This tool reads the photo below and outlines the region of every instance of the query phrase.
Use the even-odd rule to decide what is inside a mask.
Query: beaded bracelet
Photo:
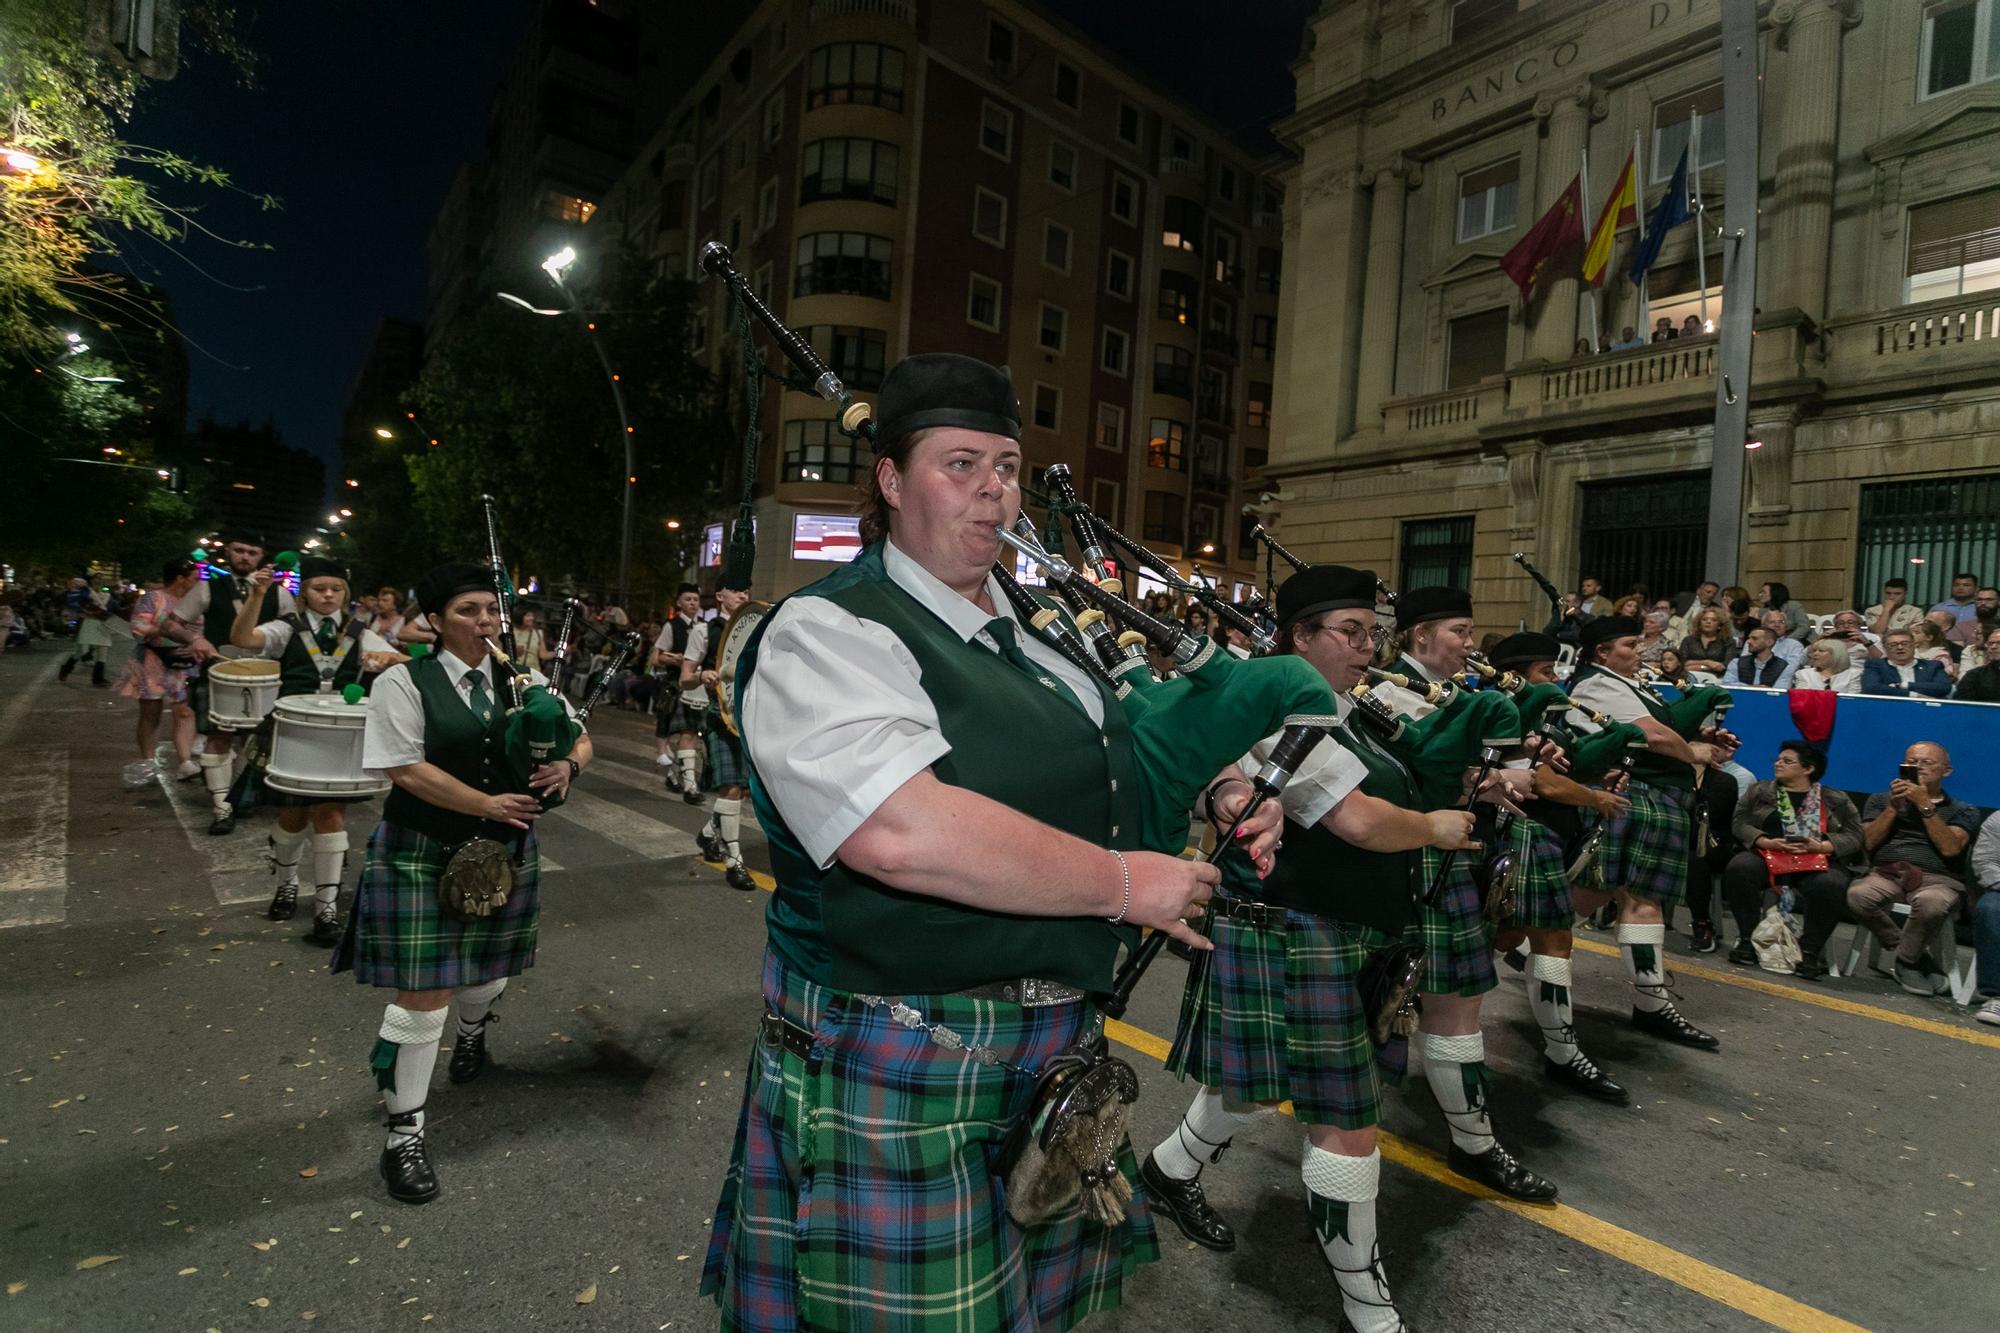
[[[1129,865],[1124,854],[1112,849],[1110,854],[1114,856],[1120,865],[1122,877],[1122,895],[1120,911],[1114,916],[1108,919],[1111,924],[1122,924],[1130,908],[1132,883]]]

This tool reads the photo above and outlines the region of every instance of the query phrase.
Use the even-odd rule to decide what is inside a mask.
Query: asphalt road
[[[75,680],[58,686],[50,650],[0,661],[0,1287],[0,1330],[668,1329],[715,1325],[696,1285],[755,1020],[765,894],[733,892],[693,851],[699,812],[664,799],[653,776],[646,719],[606,713],[595,728],[602,759],[569,809],[545,823],[544,926],[539,964],[510,988],[491,1036],[498,1068],[466,1088],[437,1079],[429,1110],[444,1196],[423,1209],[396,1205],[380,1190],[377,1094],[367,1068],[382,999],[327,971],[304,926],[264,921],[263,814],[211,840],[198,790],[123,792],[117,771],[130,758],[132,705]],[[1443,1123],[1420,1077],[1391,1099],[1381,1212],[1388,1269],[1406,1313],[1420,1330],[1985,1329],[1996,1325],[1994,1105],[2000,1104],[2000,1034],[1870,976],[1807,986],[1690,955],[1670,936],[1686,1012],[1724,1039],[1720,1054],[1688,1053],[1631,1033],[1616,958],[1581,952],[1577,1000],[1586,1049],[1635,1092],[1632,1108],[1611,1109],[1545,1088],[1520,982],[1510,974],[1488,1006],[1499,1135],[1563,1188],[1559,1210],[1495,1203],[1442,1169]],[[1273,1115],[1246,1132],[1207,1182],[1243,1239],[1229,1257],[1192,1249],[1168,1228],[1163,1262],[1140,1273],[1127,1309],[1089,1325],[1109,1330],[1333,1328],[1336,1305],[1300,1200],[1298,1128]],[[1145,1084],[1134,1137],[1144,1146],[1169,1131],[1187,1097],[1156,1059],[1174,1021],[1182,973],[1170,959],[1150,976],[1119,1035]],[[766,865],[754,830],[745,839],[753,866]]]

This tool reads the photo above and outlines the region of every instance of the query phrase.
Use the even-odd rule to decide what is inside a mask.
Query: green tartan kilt
[[[984,1065],[892,1020],[888,1012],[792,974],[767,952],[763,985],[767,1011],[815,1034],[809,1058],[758,1035],[753,1044],[732,1156],[716,1211],[700,1289],[719,1301],[722,1329],[777,1333],[806,1329],[906,1333],[939,1329],[1053,1333],[1121,1303],[1126,1279],[1159,1253],[1129,1141],[1118,1150],[1119,1166],[1135,1190],[1125,1223],[1112,1228],[1087,1220],[1079,1210],[1027,1231],[1006,1215],[1006,1186],[996,1173],[1002,1140],[1033,1097],[1033,1070],[1101,1027],[1096,1009],[1088,1002],[1034,1009],[959,996],[901,996],[931,1023],[942,1024],[1020,1069]]]
[[[1690,816],[1685,804],[1686,794],[1677,789],[1629,779],[1624,793],[1631,805],[1627,811],[1606,823],[1600,853],[1604,885],[1610,890],[1622,889],[1660,906],[1669,915],[1685,894],[1690,835]]]
[[[516,975],[534,965],[539,929],[538,842],[532,830],[527,832],[512,894],[503,908],[488,918],[460,921],[446,915],[437,904],[437,883],[448,860],[447,845],[385,820],[379,823],[370,839],[354,905],[343,940],[336,950],[332,972],[354,971],[358,983],[414,991],[456,989]]]
[[[748,766],[741,738],[730,733],[717,717],[710,716],[706,729],[707,762],[703,785],[705,791],[714,792],[730,786],[745,787],[749,785]]]
[[[1546,826],[1529,819],[1516,818],[1510,831],[1510,845],[1516,857],[1515,908],[1508,924],[1534,929],[1569,930],[1576,918],[1565,866],[1564,840]]]
[[[1394,942],[1381,931],[1287,910],[1283,925],[1260,928],[1246,920],[1215,917],[1209,929],[1216,949],[1208,959],[1206,984],[1201,986],[1192,968],[1181,1020],[1187,1052],[1184,1076],[1242,1102],[1291,1101],[1300,1122],[1357,1131],[1379,1122],[1382,1082],[1399,1083],[1407,1068],[1407,1038],[1396,1037],[1378,1051],[1372,1046],[1356,981],[1365,960]]]
[[[1418,926],[1426,950],[1419,981],[1420,992],[1477,998],[1498,985],[1492,953],[1493,931],[1484,914],[1481,895],[1472,873],[1467,852],[1455,856],[1436,907],[1420,904]],[[1444,852],[1427,846],[1423,851],[1423,887],[1426,894],[1435,881]]]

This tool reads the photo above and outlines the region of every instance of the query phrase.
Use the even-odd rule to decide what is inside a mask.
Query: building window
[[[1214,349],[1233,355],[1236,349],[1236,306],[1232,302],[1216,299],[1207,303],[1206,340]]]
[[[784,127],[784,96],[781,92],[772,95],[765,103],[763,109],[763,143],[767,148],[776,144],[782,138]]]
[[[1076,149],[1071,145],[1060,140],[1051,140],[1049,152],[1049,182],[1065,192],[1075,193],[1077,180],[1078,159]]]
[[[1232,230],[1217,225],[1212,234],[1213,260],[1213,277],[1219,283],[1234,286],[1240,282],[1238,237]]]
[[[1254,567],[1257,557],[1259,544],[1255,531],[1261,520],[1255,512],[1239,515],[1238,532],[1236,544],[1236,558],[1241,561],[1250,562]]]
[[[1235,203],[1237,198],[1238,178],[1235,169],[1226,163],[1219,166],[1217,180],[1217,191],[1220,198],[1226,202]]]
[[[1006,240],[1006,227],[1008,204],[1006,198],[983,187],[975,186],[975,199],[972,230],[975,236],[994,245],[1004,247]]]
[[[1103,370],[1121,376],[1128,374],[1130,340],[1129,335],[1116,327],[1106,327],[1103,331],[1103,339],[1100,364]]]
[[[1180,496],[1171,492],[1149,491],[1145,493],[1145,506],[1141,540],[1162,542],[1180,545],[1183,539],[1183,502]]]
[[[1159,277],[1160,291],[1158,317],[1185,326],[1193,325],[1196,303],[1195,280],[1183,274],[1164,272]]]
[[[1682,153],[1698,129],[1700,156],[1690,162],[1704,169],[1719,166],[1724,162],[1725,137],[1722,119],[1723,84],[1717,82],[1694,92],[1657,104],[1655,108],[1652,154],[1649,172],[1652,183],[1664,183],[1671,179]]]
[[[1141,116],[1138,107],[1129,101],[1122,98],[1118,102],[1117,134],[1120,141],[1134,148],[1140,147],[1142,127]]]
[[[1200,489],[1210,491],[1227,491],[1228,483],[1225,446],[1220,438],[1212,435],[1203,435],[1197,440],[1194,451],[1194,485]]]
[[[1015,64],[1017,49],[1017,35],[1014,28],[996,19],[989,19],[987,39],[987,60],[998,70],[1011,70]]]
[[[1463,316],[1449,321],[1448,333],[1446,389],[1454,389],[1475,383],[1487,376],[1501,373],[1505,367],[1508,318],[1506,309],[1501,308]]]
[[[1228,373],[1217,366],[1205,364],[1200,368],[1197,401],[1199,419],[1216,422],[1229,422],[1233,419],[1229,378]]]
[[[760,235],[776,224],[778,209],[779,183],[775,178],[764,182],[759,191],[756,213],[756,233]]]
[[[815,325],[800,330],[814,351],[850,389],[878,389],[884,376],[887,334],[882,330],[847,325]]]
[[[1501,24],[1535,0],[1454,0],[1451,9],[1450,42],[1467,41]]]
[[[1060,426],[1060,413],[1061,391],[1057,387],[1037,382],[1034,387],[1031,414],[1032,425],[1050,431],[1057,431]]]
[[[1170,197],[1165,200],[1161,240],[1163,245],[1192,253],[1199,253],[1204,214],[1199,204],[1185,199]]]
[[[977,141],[981,149],[1005,161],[1011,161],[1014,117],[1010,110],[987,99],[982,104]]]
[[[545,216],[556,221],[575,224],[587,223],[597,210],[598,205],[592,201],[572,195],[551,191],[544,194],[542,211]]]
[[[1094,514],[1114,528],[1121,526],[1123,522],[1121,488],[1117,481],[1095,477],[1092,481],[1090,504]]]
[[[1270,413],[1272,386],[1269,382],[1248,382],[1246,404],[1245,423],[1248,428],[1268,429],[1270,425]]]
[[[1071,265],[1072,243],[1072,234],[1069,228],[1052,221],[1045,221],[1043,261],[1045,266],[1064,274],[1069,273]]]
[[[751,160],[750,135],[748,129],[731,139],[731,171],[732,177],[746,168]]]
[[[1957,296],[2000,287],[2000,190],[1989,190],[1910,208],[1904,301],[1911,303]]]
[[[727,243],[732,251],[737,249],[741,246],[743,221],[741,211],[732,214],[727,225]]]
[[[886,300],[890,298],[892,243],[888,238],[853,232],[828,232],[805,235],[798,240],[794,295],[800,297],[817,294],[852,294]]]
[[[1155,418],[1150,421],[1147,449],[1147,465],[1152,468],[1180,471],[1186,471],[1185,445],[1187,424],[1171,419]]]
[[[905,56],[900,49],[869,43],[841,43],[815,48],[808,61],[807,108],[833,104],[871,105],[898,112],[903,108]]]
[[[1982,581],[1992,582],[1995,550],[2000,550],[2000,474],[1989,474],[1862,485],[1856,560],[1855,606],[1875,603],[1886,578],[1901,577],[1909,582],[1909,604],[1925,608],[1947,597],[1951,575],[1960,570],[1981,571]]]
[[[1189,540],[1190,553],[1213,557],[1216,553],[1216,543],[1221,531],[1221,514],[1218,506],[1208,502],[1196,502],[1192,506]]]
[[[859,469],[855,442],[840,432],[831,419],[789,421],[784,428],[783,480],[790,481],[852,483],[857,480]]]
[[[1140,189],[1139,182],[1134,178],[1121,172],[1113,171],[1110,198],[1110,211],[1115,220],[1131,225],[1138,225]]]
[[[768,51],[772,57],[780,56],[786,50],[788,42],[788,26],[786,20],[781,17],[774,22],[769,30]]]
[[[1153,376],[1153,391],[1193,401],[1193,357],[1186,349],[1165,343],[1155,344]]]
[[[1250,350],[1254,356],[1267,361],[1273,360],[1275,355],[1275,317],[1270,315],[1254,315],[1251,320],[1250,337]]]
[[[1062,308],[1043,301],[1040,308],[1038,343],[1043,350],[1060,354],[1066,350],[1067,334],[1067,312]]]
[[[1000,331],[1002,293],[1003,289],[1000,283],[983,275],[975,273],[970,276],[967,312],[967,321],[975,326],[994,332]]]
[[[690,318],[689,323],[688,343],[690,354],[701,355],[707,350],[708,338],[709,312],[705,309],[695,310]]]
[[[828,138],[806,144],[801,156],[802,168],[801,204],[825,200],[846,199],[874,202],[892,206],[897,202],[899,150],[895,144],[860,138]]]
[[[1125,445],[1125,427],[1126,415],[1123,406],[1108,402],[1100,402],[1097,407],[1097,417],[1095,443],[1097,447],[1111,451],[1123,452]]]
[[[1106,290],[1108,294],[1123,300],[1130,300],[1133,295],[1133,263],[1130,256],[1116,249],[1108,249],[1106,256]]]
[[[1924,15],[1920,62],[1920,84],[1925,98],[2000,76],[2000,49],[1995,49],[1994,22],[1994,0],[1955,0],[1929,6]]]
[[[1707,470],[1578,484],[1577,571],[1597,577],[1605,587],[1628,588],[1640,584],[1660,590],[1696,587],[1705,574],[1711,478]]]
[[[1168,156],[1174,161],[1188,167],[1199,168],[1200,158],[1195,141],[1190,133],[1175,125],[1169,132],[1169,147]]]
[[[1054,62],[1053,86],[1052,91],[1054,99],[1058,104],[1072,111],[1081,111],[1081,74],[1075,67],[1059,59]]]
[[[772,297],[774,282],[774,264],[767,260],[759,265],[754,271],[752,281],[752,289],[760,300],[764,301],[768,305]]]
[[[1274,295],[1279,294],[1281,271],[1281,252],[1278,248],[1259,246],[1257,254],[1257,263],[1254,281],[1256,292]]]
[[[699,206],[705,209],[711,207],[716,203],[719,185],[719,158],[712,156],[700,167],[698,183]]]
[[[1506,160],[1460,176],[1457,238],[1460,243],[1511,230],[1517,222],[1519,178],[1519,158]]]
[[[1398,586],[1402,588],[1441,586],[1462,589],[1470,589],[1474,522],[1473,515],[1465,515],[1439,519],[1406,521],[1402,523],[1401,549],[1398,567]]]

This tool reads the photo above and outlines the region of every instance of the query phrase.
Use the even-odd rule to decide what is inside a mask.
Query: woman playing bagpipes
[[[508,979],[534,964],[539,927],[538,854],[534,823],[548,801],[561,799],[592,756],[591,743],[566,703],[538,688],[512,716],[503,700],[515,696],[511,669],[492,654],[489,641],[501,630],[501,608],[491,567],[460,562],[433,569],[418,585],[417,598],[439,636],[437,652],[386,670],[375,683],[364,743],[364,765],[395,783],[369,845],[354,909],[332,971],[352,970],[360,984],[392,988],[371,1062],[384,1096],[389,1134],[379,1165],[392,1198],[421,1205],[440,1188],[428,1148],[424,1110],[448,1009],[456,995],[459,1025],[449,1072],[453,1083],[474,1079],[486,1065],[485,1025]],[[532,765],[517,742],[530,706],[571,736],[563,757]]]

